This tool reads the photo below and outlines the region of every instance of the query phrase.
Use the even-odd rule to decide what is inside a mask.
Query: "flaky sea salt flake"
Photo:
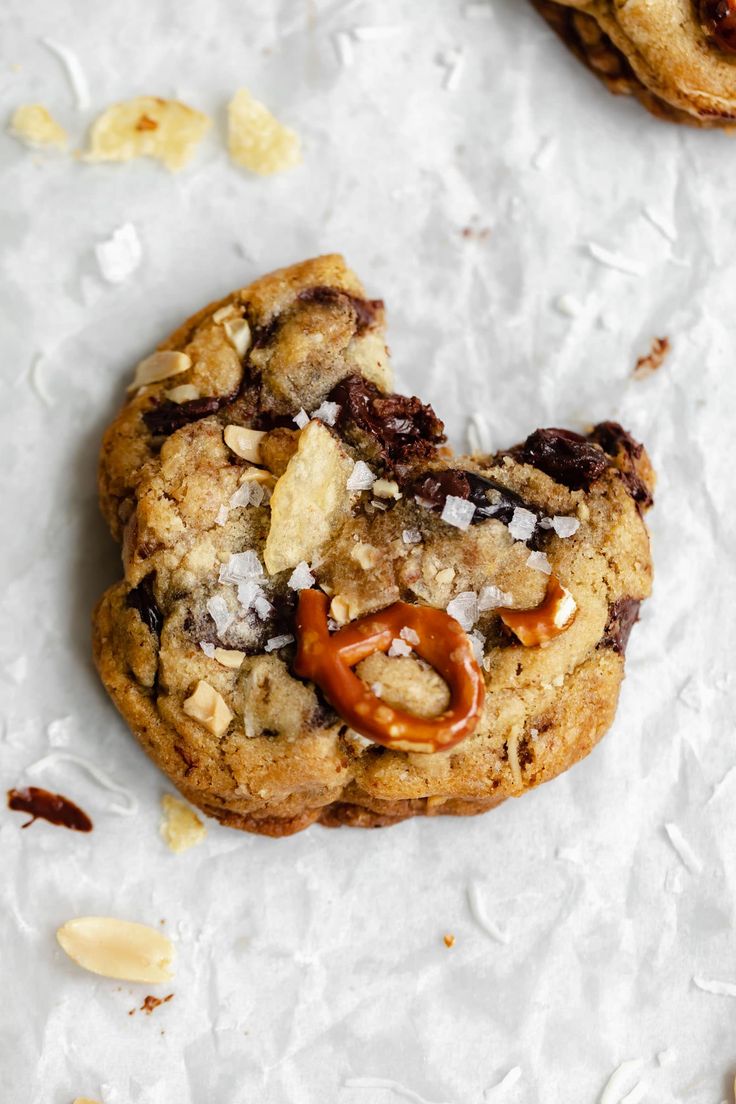
[[[229,509],[226,505],[221,505],[215,518],[215,523],[219,526],[223,526],[227,523],[229,514]]]
[[[308,424],[310,420],[309,416],[302,407],[297,414],[292,419],[299,429],[303,429]]]
[[[222,636],[227,630],[233,622],[235,618],[233,613],[229,609],[225,600],[221,595],[215,595],[207,601],[206,608],[212,619],[215,625],[218,636]]]
[[[263,566],[256,552],[252,550],[242,552],[231,555],[227,564],[221,566],[219,574],[219,582],[237,584],[262,577],[264,573]]]
[[[463,531],[467,530],[471,523],[476,509],[473,503],[457,496],[447,495],[441,515],[442,520],[451,525]]]
[[[266,599],[265,595],[261,592],[254,597],[253,607],[258,617],[262,620],[265,620],[272,614],[274,606]]]
[[[288,586],[293,590],[298,591],[311,588],[315,582],[315,577],[311,572],[309,566],[305,561],[301,561],[294,569],[288,581]]]
[[[480,613],[493,609],[505,607],[509,607],[513,605],[513,597],[510,593],[504,592],[498,587],[494,585],[488,585],[481,588],[478,598],[478,606]]]
[[[547,556],[544,552],[536,551],[532,551],[526,561],[526,565],[533,569],[548,575],[551,574],[552,568]]]
[[[404,656],[408,656],[412,654],[412,648],[406,641],[399,638],[394,638],[387,653],[389,657]]]
[[[419,529],[404,529],[402,533],[402,540],[404,544],[409,545],[418,544],[422,542],[422,536]]]
[[[290,634],[283,634],[268,639],[265,644],[264,650],[268,653],[278,650],[294,641],[294,636]]]
[[[215,645],[208,642],[202,641],[200,643],[200,647],[203,653],[210,659],[214,659],[215,655]]]
[[[475,658],[479,665],[483,665],[485,646],[486,642],[485,638],[479,631],[475,629],[469,633],[469,638]]]
[[[411,645],[416,645],[420,643],[420,639],[415,630],[405,625],[400,631],[400,637]]]
[[[334,426],[341,409],[340,404],[333,402],[323,401],[320,406],[311,413],[311,418],[317,419],[330,426]]]
[[[479,612],[478,603],[478,595],[472,591],[463,591],[456,596],[447,604],[447,613],[457,621],[465,631],[469,631],[477,620]]]
[[[526,541],[532,537],[536,527],[537,519],[534,513],[522,507],[515,507],[511,520],[508,525],[508,531],[514,540],[522,541]]]
[[[578,519],[571,517],[559,515],[555,515],[550,519],[551,523],[551,527],[555,532],[557,536],[563,539],[570,537],[576,533],[580,526]]]
[[[347,490],[354,491],[370,490],[375,482],[376,476],[365,462],[359,460],[355,462],[352,472],[347,480]]]

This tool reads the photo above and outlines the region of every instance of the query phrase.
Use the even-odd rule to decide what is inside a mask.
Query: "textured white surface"
[[[250,0],[131,0],[119,6],[5,0],[0,105],[6,118],[20,102],[45,102],[79,141],[98,107],[137,93],[179,94],[217,119],[193,165],[176,177],[152,163],[92,167],[60,156],[41,157],[0,135],[2,265],[3,614],[0,629],[0,782],[14,786],[63,729],[65,750],[87,758],[140,800],[136,817],[118,816],[114,797],[71,763],[57,762],[32,778],[77,799],[96,821],[90,838],[40,824],[21,832],[19,814],[0,812],[2,992],[2,1104],[67,1104],[79,1093],[112,1104],[385,1104],[400,1099],[392,1081],[424,1100],[479,1104],[486,1098],[516,1104],[594,1104],[621,1063],[640,1056],[648,1101],[714,1104],[731,1097],[736,1056],[733,999],[697,988],[692,977],[736,982],[734,763],[736,578],[734,304],[733,137],[677,129],[653,120],[634,104],[612,99],[563,51],[523,0],[492,0],[487,19],[465,18],[463,0]],[[616,417],[647,442],[661,476],[653,524],[657,588],[631,641],[628,675],[615,727],[597,751],[563,778],[480,819],[414,821],[384,832],[313,830],[276,843],[212,826],[203,845],[178,857],[157,836],[163,780],[126,732],[98,684],[89,656],[89,609],[118,567],[94,501],[96,453],[101,430],[120,401],[132,367],[166,332],[200,305],[280,264],[333,248],[344,251],[373,294],[385,296],[399,384],[433,402],[461,446],[469,414],[481,411],[497,448],[536,428]],[[59,923],[82,914],[114,915],[162,927],[178,944],[174,999],[150,1015],[127,1016],[149,990],[89,976],[64,958],[53,937]],[[243,83],[304,138],[304,167],[268,181],[230,166],[223,144],[224,104]],[[115,288],[98,277],[94,246],[130,220],[144,247],[141,267]],[[89,83],[92,109],[80,113],[61,65],[40,42],[45,35],[74,49]],[[643,382],[629,378],[636,358],[665,333],[675,349],[661,370]],[[664,824],[675,824],[703,867],[688,871],[666,837]],[[591,242],[642,267],[642,276],[629,276],[592,258]],[[468,887],[509,941],[489,939],[469,907]],[[462,58],[451,91],[446,90],[448,58]],[[558,310],[563,295],[582,306],[571,318]],[[396,28],[389,34],[349,33],[373,25]]]

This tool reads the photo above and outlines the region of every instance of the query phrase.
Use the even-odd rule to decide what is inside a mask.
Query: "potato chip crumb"
[[[294,131],[280,123],[261,102],[254,98],[247,89],[241,88],[235,93],[228,107],[228,143],[230,155],[234,162],[260,175],[270,175],[290,169],[301,163],[300,139]]]
[[[446,947],[449,948],[453,947],[455,943],[455,935],[447,933],[443,937],[443,941]]]
[[[40,104],[20,105],[13,114],[8,129],[10,134],[33,148],[45,148],[54,147],[62,150],[66,148],[68,140],[67,134],[63,127],[54,119],[46,107]]]
[[[179,101],[147,96],[143,96],[112,105],[97,118],[92,127],[90,138],[90,147],[84,159],[91,162],[104,161],[124,162],[140,157],[151,157],[160,161],[171,171],[178,171],[188,163],[210,125],[210,119],[204,114]]]
[[[206,835],[206,828],[200,819],[186,803],[173,795],[165,794],[162,798],[163,817],[160,830],[162,837],[170,850],[176,853],[181,853],[200,843]]]

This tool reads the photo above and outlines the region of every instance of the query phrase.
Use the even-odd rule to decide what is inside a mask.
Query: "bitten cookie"
[[[104,437],[99,478],[102,510],[122,549],[124,578],[105,593],[94,614],[94,655],[105,687],[143,747],[189,801],[227,825],[278,837],[313,824],[375,826],[422,814],[468,814],[484,811],[560,773],[590,751],[612,722],[623,672],[626,641],[651,584],[651,560],[643,514],[651,503],[653,476],[645,451],[616,423],[603,423],[584,436],[558,429],[538,430],[516,448],[485,458],[453,457],[445,446],[443,425],[429,405],[393,392],[381,301],[371,300],[339,256],[325,256],[274,273],[196,314],[136,368],[128,401]]]
[[[634,95],[656,116],[678,122],[703,127],[736,126],[736,0],[532,0],[534,5],[581,60],[616,94]]]

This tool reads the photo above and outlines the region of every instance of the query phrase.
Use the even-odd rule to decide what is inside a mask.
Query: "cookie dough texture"
[[[625,640],[652,579],[649,544],[641,513],[651,502],[652,473],[644,450],[609,422],[571,447],[586,454],[588,475],[578,478],[556,430],[533,444],[482,460],[452,457],[441,449],[441,423],[418,401],[392,395],[382,302],[371,300],[339,256],[325,256],[272,274],[197,313],[160,347],[186,354],[192,365],[173,380],[156,381],[135,391],[104,436],[99,479],[102,510],[122,551],[124,577],[104,594],[94,614],[94,655],[104,686],[145,750],[194,806],[234,827],[279,837],[312,824],[378,826],[416,815],[478,813],[557,775],[589,752],[612,722],[623,672]],[[444,608],[457,595],[498,586],[520,609],[536,605],[544,596],[548,576],[527,564],[532,548],[545,553],[553,571],[574,596],[578,610],[573,626],[544,648],[525,648],[505,629],[493,607],[476,611],[475,631],[485,670],[486,703],[475,733],[446,753],[424,754],[390,751],[353,733],[312,685],[292,675],[296,578],[307,570],[351,619],[398,600]],[[445,708],[448,690],[437,674],[412,656],[374,654],[356,670],[393,705],[431,716]],[[428,502],[428,478],[456,494],[459,485],[485,488],[492,507],[464,531],[443,521],[437,499]],[[254,467],[226,446],[223,434],[229,424],[265,431],[258,450],[274,495],[251,494]],[[195,720],[187,702],[204,681],[233,717],[223,731]],[[345,487],[357,460],[399,485],[401,498],[377,499],[370,490]],[[512,539],[508,520],[518,504],[541,520],[528,543]],[[251,343],[243,356],[232,344],[233,320],[247,321]],[[575,518],[578,529],[565,539],[541,521],[556,516]],[[299,431],[292,417],[321,408],[323,417]],[[198,396],[179,403],[167,397],[173,383]],[[241,652],[230,665],[217,660],[225,653]],[[372,424],[365,410],[383,412]]]
[[[721,49],[705,32],[695,0],[532,0],[535,6],[568,45],[615,94],[634,95],[655,115],[672,121],[705,127],[727,127],[736,125],[736,55]]]

